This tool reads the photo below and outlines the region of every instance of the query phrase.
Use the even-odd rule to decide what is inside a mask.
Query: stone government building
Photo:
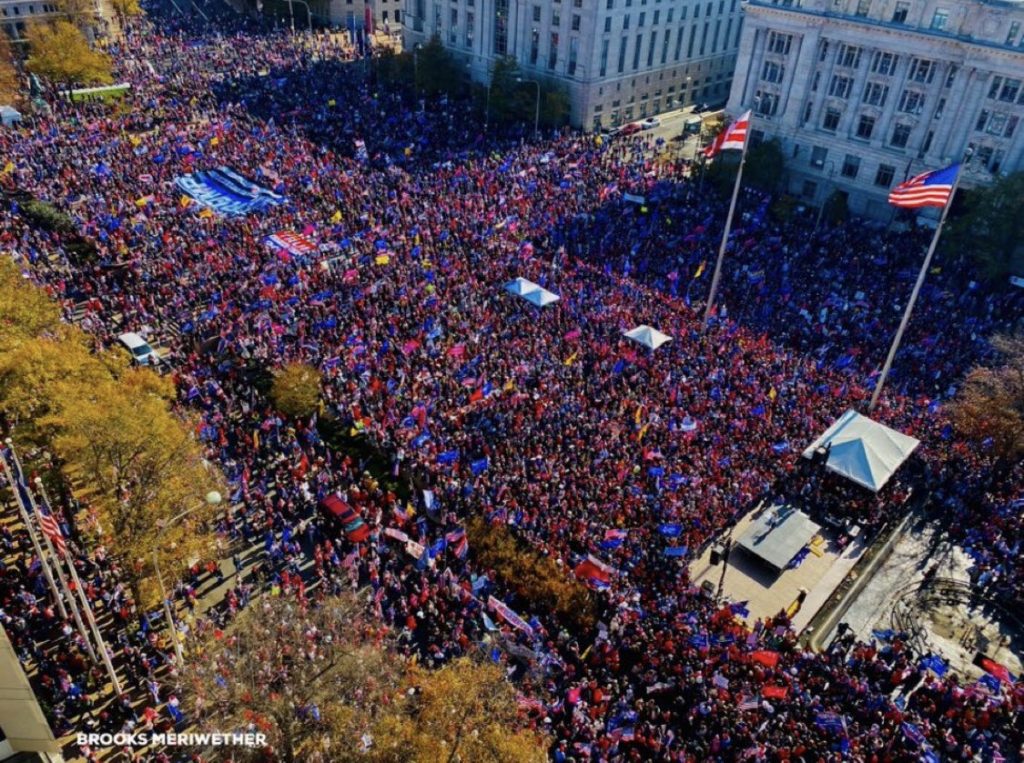
[[[728,95],[741,32],[742,10],[740,0],[406,0],[402,16],[404,47],[407,51],[436,35],[451,53],[466,66],[474,81],[486,84],[497,58],[514,56],[525,78],[563,88],[569,97],[572,124],[590,129],[622,124],[675,108],[699,103],[723,104]]]
[[[753,140],[778,138],[787,161],[786,190],[817,206],[835,191],[845,195],[852,213],[887,220],[892,212],[886,200],[888,189],[912,175],[949,165],[970,148],[974,152],[960,182],[967,188],[991,182],[995,177],[1024,168],[1024,0],[748,0],[745,9],[738,59],[728,106],[731,115],[754,109]]]

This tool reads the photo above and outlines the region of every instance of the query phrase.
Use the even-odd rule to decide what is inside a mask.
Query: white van
[[[148,343],[139,335],[133,332],[129,332],[118,336],[119,343],[127,349],[132,356],[134,362],[139,365],[156,365],[160,363],[160,358]]]

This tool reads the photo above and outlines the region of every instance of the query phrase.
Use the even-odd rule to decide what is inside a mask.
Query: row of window
[[[1003,138],[1012,138],[1018,128],[1020,120],[1019,116],[1005,112],[982,110],[976,122],[974,130]],[[897,122],[893,126],[888,143],[891,147],[901,149],[907,146],[915,124],[906,122]],[[874,137],[878,119],[870,114],[860,114],[855,130],[855,137],[862,140],[869,140]],[[821,126],[823,130],[834,132],[838,130],[843,113],[839,108],[827,107],[823,113]],[[928,129],[920,151],[926,152],[930,149],[933,131]]]
[[[22,15],[22,8],[25,7],[25,15],[33,15],[37,13],[57,13],[58,9],[56,5],[46,3],[38,5],[32,4],[25,6],[8,6],[0,8],[0,12],[4,18],[10,15],[17,16]]]
[[[705,8],[704,16],[708,17],[713,16],[714,2],[707,2]],[[718,15],[722,15],[726,13],[725,6],[726,0],[718,0],[718,7],[717,11]],[[701,4],[697,3],[694,7],[694,11],[693,15],[695,20],[701,18]],[[737,0],[729,0],[729,13],[734,13],[737,8]],[[606,10],[614,10],[616,0],[606,0]],[[688,7],[681,7],[681,20],[686,20]],[[625,0],[624,7],[628,8],[632,7],[632,0]],[[640,0],[640,6],[647,6],[647,0]],[[575,7],[582,7],[578,4],[580,0],[574,0]],[[655,0],[659,4],[662,0]],[[561,0],[552,0],[557,3]]]
[[[900,0],[894,5],[889,21],[895,24],[907,24],[912,5],[910,0]],[[949,31],[950,9],[936,8],[933,13],[928,27],[935,31]],[[1010,23],[1004,44],[1008,46],[1018,45],[1024,48],[1024,36],[1020,35],[1022,23],[1015,21]],[[873,0],[858,0],[853,8],[853,16],[866,19],[870,14]],[[772,4],[787,7],[801,7],[802,3],[798,0],[772,0]]]
[[[661,65],[667,65],[671,51],[674,62],[680,62],[685,44],[686,57],[713,55],[729,49],[729,38],[733,33],[733,26],[731,18],[727,23],[723,35],[720,19],[714,23],[713,32],[709,22],[704,22],[698,46],[697,41],[698,24],[690,25],[688,36],[684,26],[680,26],[673,37],[673,30],[652,31],[647,38],[646,68],[654,67],[656,61]],[[630,42],[629,35],[622,35],[619,42],[615,67],[616,72],[620,74],[625,73]],[[634,41],[631,70],[635,71],[641,69],[642,51],[646,35],[639,33],[634,36]],[[606,76],[608,72],[608,63],[611,41],[607,37],[601,41],[601,51],[599,69],[599,76]],[[732,45],[737,48],[741,29],[737,24]]]
[[[608,33],[612,31],[613,20],[615,17],[609,15],[604,17],[604,32]],[[667,8],[667,13],[664,20],[666,24],[672,24],[674,21],[674,15],[675,7]],[[626,14],[622,17],[622,30],[629,30],[631,23],[631,14]],[[647,20],[646,12],[640,12],[637,21],[637,28],[644,27]],[[660,10],[654,10],[652,18],[652,26],[657,26],[661,21]],[[540,6],[534,6],[534,21],[540,21]],[[680,22],[685,22],[687,19],[686,9],[684,6],[680,15]],[[700,16],[695,16],[696,21]],[[732,21],[730,18],[730,25]]]
[[[561,26],[561,14],[556,10],[552,10],[550,26],[558,27]],[[581,23],[581,16],[577,14],[572,14],[572,20],[571,22],[573,31],[579,31]],[[533,22],[537,23],[541,22],[541,6],[533,6]]]

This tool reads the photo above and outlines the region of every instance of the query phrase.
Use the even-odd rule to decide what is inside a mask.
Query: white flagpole
[[[19,509],[22,520],[30,537],[36,555],[40,560],[43,571],[62,618],[67,620],[68,614],[63,602],[60,591],[56,584],[51,570],[37,538],[29,514],[21,499],[14,476],[5,456],[0,458],[3,463],[4,472],[11,486],[15,501]],[[13,457],[13,447],[11,451]]]
[[[965,161],[961,161],[949,195],[937,226],[902,318],[872,396],[868,409],[869,413],[873,412],[879,400],[880,396],[914,307],[915,303],[928,271],[957,188]]]
[[[62,569],[61,557],[56,551],[49,537],[45,532],[41,532],[45,544],[54,563],[62,590],[67,593],[71,609],[79,632],[82,636],[91,657],[95,662],[97,657],[84,624],[75,598],[71,593]],[[42,491],[41,480],[37,480],[36,485]],[[37,505],[35,509],[37,516],[41,521]],[[73,569],[73,563],[68,559],[69,566]],[[48,499],[46,504],[50,505]]]
[[[721,241],[703,320],[703,326],[705,331],[713,308],[720,279],[722,264],[730,233],[738,197],[749,140],[750,126],[748,122],[747,131],[745,137],[739,166],[733,190],[725,227]]]
[[[93,612],[78,575],[73,560],[69,555],[67,561],[68,567],[92,633],[100,652],[100,656],[106,668],[116,695],[120,695],[123,691],[120,682],[113,665],[103,637],[100,631]],[[47,505],[52,507],[41,480],[36,483]]]

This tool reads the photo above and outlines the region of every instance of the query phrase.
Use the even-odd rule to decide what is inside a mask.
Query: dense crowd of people
[[[1016,754],[1021,741],[1014,687],[995,694],[927,671],[903,645],[838,639],[822,654],[801,648],[784,613],[745,627],[736,612],[693,586],[674,547],[695,552],[771,493],[799,494],[813,510],[854,517],[870,529],[900,514],[911,489],[931,494],[955,536],[975,553],[979,585],[1015,599],[1021,589],[1020,466],[996,474],[987,452],[956,440],[939,408],[994,331],[1011,327],[1024,311],[1021,297],[972,282],[969,261],[944,262],[925,289],[878,418],[924,440],[920,455],[878,497],[828,483],[799,463],[798,452],[844,410],[866,400],[921,252],[922,239],[853,222],[812,231],[806,221],[775,222],[766,195],[745,191],[716,318],[706,332],[698,321],[726,208],[721,198],[679,178],[676,166],[653,163],[639,139],[604,142],[566,132],[526,141],[513,129],[486,132],[462,102],[433,101],[375,82],[373,66],[328,38],[249,31],[220,15],[217,33],[175,19],[133,26],[113,49],[119,78],[133,85],[129,114],[100,105],[55,105],[55,114],[0,134],[0,145],[15,161],[6,183],[69,212],[99,256],[86,262],[69,249],[67,236],[31,226],[12,200],[0,212],[1,245],[41,284],[106,347],[124,330],[168,344],[180,405],[202,416],[201,439],[234,488],[218,532],[236,549],[256,547],[257,571],[234,578],[222,602],[206,612],[198,603],[204,568],[177,587],[182,629],[201,634],[223,623],[262,590],[303,599],[370,585],[372,607],[409,652],[437,666],[488,641],[520,686],[525,717],[550,735],[553,760],[995,760]],[[134,697],[109,698],[69,624],[56,617],[26,539],[7,529],[2,583],[3,623],[41,690],[56,730],[187,724],[195,706],[149,613],[136,612],[102,550],[74,546]],[[522,543],[558,561],[567,574],[591,553],[615,569],[610,587],[597,593],[602,623],[594,633],[573,632],[459,549],[461,528],[475,515],[508,526]],[[270,406],[258,377],[290,360],[322,368],[329,417],[386,456],[394,473],[418,485],[415,517],[359,456],[333,448],[316,421],[288,421]],[[177,176],[224,165],[283,195],[284,203],[244,217],[210,216],[173,186]],[[324,526],[316,504],[332,492],[354,507],[374,532],[358,545]],[[536,309],[501,287],[521,275],[561,295],[556,304]],[[621,336],[639,323],[657,327],[673,340],[652,353]],[[265,241],[285,230],[301,233],[317,248],[287,253]],[[435,563],[417,563],[384,529],[420,540]],[[487,605],[490,595],[523,616],[520,622]],[[75,511],[65,505],[63,522],[77,539]],[[622,196],[644,195],[643,209]],[[674,538],[658,528],[679,524]]]

